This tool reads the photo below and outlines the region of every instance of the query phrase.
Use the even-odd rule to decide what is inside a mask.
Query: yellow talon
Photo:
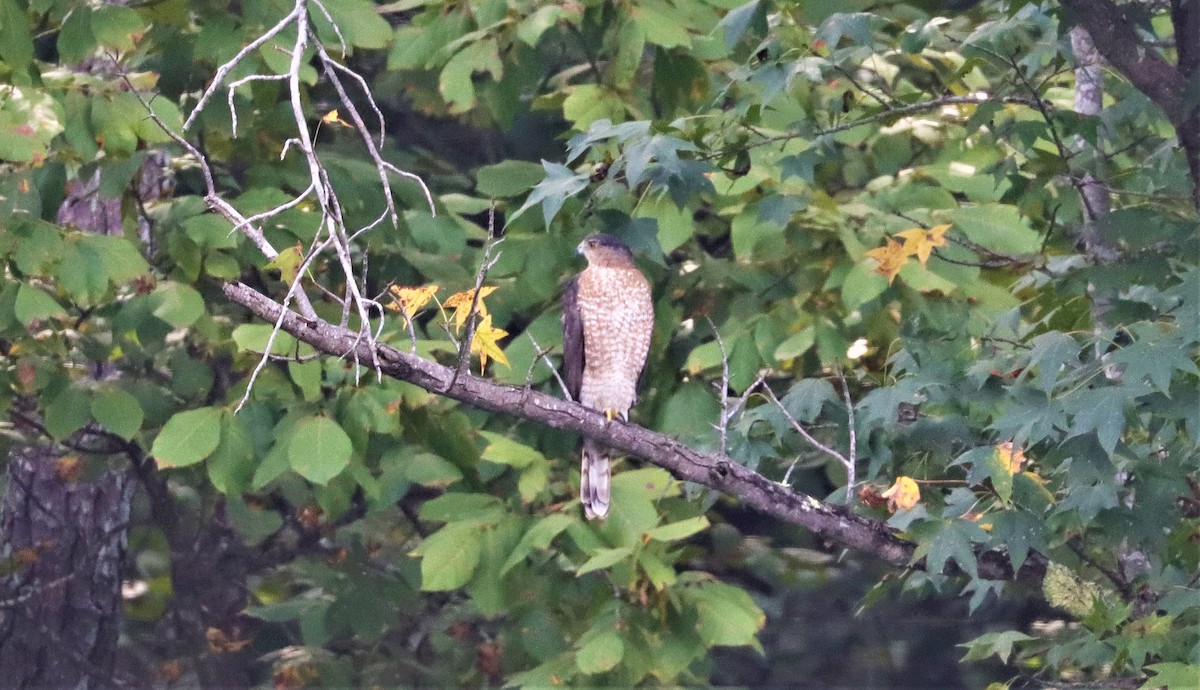
[[[620,416],[618,411],[614,409],[610,408],[604,411],[607,423],[611,423],[615,419]]]

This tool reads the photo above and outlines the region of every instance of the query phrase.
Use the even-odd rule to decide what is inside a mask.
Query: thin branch
[[[705,317],[713,333],[721,353],[722,373],[720,385],[720,393],[721,411],[717,427],[718,437],[718,452],[723,456],[727,455],[728,443],[727,444],[728,426],[731,417],[728,394],[729,386],[729,366],[728,353],[718,330],[711,318],[706,315]]]
[[[546,349],[542,349],[530,331],[526,331],[526,335],[532,343],[536,354],[535,361],[540,360],[544,362],[558,384],[562,394],[566,400],[574,402],[574,399],[564,381],[559,374],[558,368],[554,366],[553,362],[549,360],[548,355],[552,350]]]
[[[891,118],[900,117],[939,109],[948,105],[978,105],[997,102],[1007,104],[1036,107],[1035,103],[1029,99],[1018,97],[1001,97],[949,96],[926,101],[900,106],[878,112],[860,119],[826,128],[813,133],[805,132],[792,132],[771,136],[764,136],[762,140],[748,145],[747,148],[760,146],[801,137],[816,138],[832,135]]]
[[[836,450],[823,444],[810,434],[786,408],[774,393],[770,386],[763,386],[769,400],[780,410],[793,429],[799,433],[809,444],[838,461],[846,468],[849,476],[854,477],[854,465],[848,458]],[[792,471],[796,465],[794,461],[785,475],[783,482],[786,485]]]
[[[495,234],[495,206],[494,201],[489,210],[488,229],[488,238],[485,244],[484,253],[476,275],[471,305],[465,323],[465,330],[464,335],[458,346],[458,358],[454,376],[450,382],[450,386],[455,383],[459,375],[469,368],[471,347],[473,343],[478,320],[478,311],[481,289],[489,271],[500,258],[500,253],[492,255],[493,250],[505,241],[503,237],[496,239]]]
[[[847,425],[849,438],[848,459],[846,466],[848,475],[846,503],[852,505],[856,495],[854,488],[856,481],[857,453],[857,436],[855,411],[853,402],[851,398],[847,381],[839,365],[838,370],[838,378],[841,384],[843,401],[846,406],[848,420]]]

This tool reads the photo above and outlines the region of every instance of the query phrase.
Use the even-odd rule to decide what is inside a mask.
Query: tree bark
[[[0,679],[5,687],[74,688],[105,688],[114,686],[113,669],[120,624],[120,568],[126,544],[129,504],[136,484],[128,471],[109,471],[93,482],[73,482],[71,464],[77,460],[50,446],[37,446],[11,453],[7,470],[8,487],[0,525],[6,540],[6,556],[21,567],[5,580],[6,598],[11,605],[0,610]]]

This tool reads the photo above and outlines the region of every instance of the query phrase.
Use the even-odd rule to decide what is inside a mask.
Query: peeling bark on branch
[[[588,408],[526,388],[500,384],[465,373],[455,377],[455,370],[381,343],[373,354],[369,343],[356,332],[288,311],[284,314],[281,305],[244,284],[234,282],[222,285],[226,296],[268,322],[280,322],[282,330],[334,357],[348,355],[364,363],[377,356],[384,374],[478,408],[523,418],[557,429],[569,431],[664,468],[681,480],[693,481],[732,496],[767,515],[804,527],[819,537],[874,556],[898,567],[910,564],[915,545],[899,537],[882,522],[859,515],[774,482],[727,457],[701,453],[669,437],[632,424],[606,421],[604,415]],[[979,554],[979,574],[988,579],[1013,579],[1013,573],[1005,553],[987,552]],[[1040,581],[1045,562],[1034,554],[1018,576]]]

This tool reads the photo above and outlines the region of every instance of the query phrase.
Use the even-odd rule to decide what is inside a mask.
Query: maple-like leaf
[[[890,285],[896,276],[907,261],[907,255],[902,244],[889,237],[887,237],[885,246],[866,251],[866,255],[876,260],[879,264],[875,270],[882,275],[886,276]]]
[[[388,289],[394,297],[393,302],[387,305],[388,308],[402,313],[406,319],[411,321],[415,314],[426,305],[440,288],[436,284],[420,287],[406,287],[392,286]]]
[[[903,249],[905,256],[916,256],[922,265],[925,266],[934,248],[946,245],[945,235],[951,226],[947,224],[936,226],[927,230],[917,227],[911,228],[898,233],[895,235],[904,239]]]
[[[1015,474],[1021,471],[1021,468],[1027,459],[1022,448],[1014,448],[1013,442],[1009,441],[996,446],[996,453],[1001,465],[1008,470],[1010,474]]]
[[[889,489],[880,495],[888,500],[888,510],[894,513],[898,510],[909,510],[916,506],[920,499],[920,490],[915,480],[906,476],[899,476]]]
[[[350,129],[353,126],[340,118],[340,114],[338,109],[333,109],[322,117],[322,121],[327,124],[339,124]]]
[[[480,369],[481,375],[485,369],[489,356],[507,367],[511,367],[504,353],[498,345],[498,341],[508,335],[507,331],[492,326],[492,318],[490,314],[483,317],[476,329],[471,345],[471,351],[479,354],[480,362]]]
[[[472,305],[475,301],[475,290],[471,289],[459,292],[446,299],[442,304],[444,309],[455,309],[454,317],[456,329],[461,329],[470,314]],[[484,286],[479,289],[479,296],[476,311],[481,318],[489,316],[484,299],[498,288],[494,286]]]
[[[280,279],[289,285],[294,282],[304,258],[301,243],[297,244],[282,251],[273,259],[264,267],[280,270]]]

